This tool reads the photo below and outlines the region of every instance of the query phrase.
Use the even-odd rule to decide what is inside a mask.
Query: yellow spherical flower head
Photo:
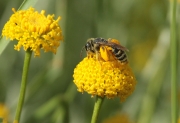
[[[1,123],[7,123],[8,119],[9,112],[6,106],[2,103],[0,103],[0,118],[4,119],[3,120],[3,122]]]
[[[40,49],[43,49],[45,53],[46,52],[51,51],[51,52],[56,53],[57,49],[60,44],[60,41],[63,40],[62,32],[61,28],[58,23],[60,19],[60,17],[59,16],[57,20],[52,19],[54,18],[54,15],[47,15],[47,17],[43,14],[45,14],[45,11],[43,9],[40,14],[38,12],[34,10],[35,9],[31,7],[27,10],[23,10],[17,11],[16,12],[14,8],[12,9],[14,13],[10,18],[8,22],[5,25],[2,31],[2,35],[5,36],[11,40],[17,40],[18,42],[14,49],[19,51],[22,46],[26,52],[27,49],[34,51],[36,57],[40,55]]]
[[[86,57],[78,64],[74,70],[74,76],[73,74],[74,79],[74,83],[75,83],[77,87],[79,92],[84,92],[84,91],[92,95],[93,96],[97,95],[103,97],[112,98],[117,97],[115,96],[120,97],[121,102],[125,100],[134,90],[136,84],[136,80],[132,71],[128,64],[128,62],[123,63],[115,58],[113,53],[110,51],[111,47],[106,46],[104,47],[100,47],[99,55],[98,57],[100,58],[97,58],[97,54],[91,54]]]
[[[133,123],[128,116],[129,115],[123,114],[117,114],[114,116],[112,116],[102,121],[104,122],[101,123]]]

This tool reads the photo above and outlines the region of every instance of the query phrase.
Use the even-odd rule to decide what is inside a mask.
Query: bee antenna
[[[81,50],[80,57],[81,58],[82,57],[82,53],[85,48],[84,45]]]

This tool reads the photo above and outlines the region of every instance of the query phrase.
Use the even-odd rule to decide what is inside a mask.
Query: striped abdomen
[[[117,59],[122,62],[127,62],[127,56],[125,52],[126,51],[120,50],[122,49],[114,48],[112,46],[112,51]]]

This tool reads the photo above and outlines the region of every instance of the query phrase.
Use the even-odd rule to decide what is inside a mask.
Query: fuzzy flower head
[[[9,112],[6,106],[2,103],[0,103],[0,118],[4,119],[3,120],[3,122],[1,123],[7,123],[8,119]]]
[[[84,91],[92,95],[93,96],[97,95],[103,97],[112,98],[116,97],[120,97],[121,102],[125,100],[134,90],[136,84],[136,80],[132,71],[130,67],[129,66],[128,62],[124,63],[116,59],[111,51],[111,47],[101,47],[99,53],[99,57],[98,59],[96,54],[91,54],[90,58],[89,56],[88,56],[83,59],[76,67],[74,70],[74,76],[73,74],[74,82],[78,89],[78,91],[83,93]]]
[[[55,54],[59,45],[60,45],[60,41],[63,40],[62,32],[61,28],[58,23],[60,19],[60,17],[59,16],[57,20],[52,19],[54,18],[54,15],[47,15],[47,17],[43,14],[45,14],[45,11],[43,9],[40,14],[38,12],[34,10],[35,9],[31,7],[27,10],[24,10],[16,11],[14,8],[12,9],[14,13],[10,18],[8,22],[5,25],[2,31],[2,35],[5,36],[11,40],[15,40],[14,39],[18,41],[18,44],[14,46],[14,49],[19,51],[22,46],[26,52],[27,49],[34,51],[35,55],[36,56],[40,56],[40,49],[43,49],[45,53],[46,52],[50,51],[54,53]]]
[[[126,114],[117,114],[114,116],[110,116],[112,117],[106,119],[101,123],[133,123],[130,119]]]

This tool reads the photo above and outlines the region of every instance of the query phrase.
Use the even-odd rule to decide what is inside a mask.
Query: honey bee
[[[117,42],[116,42],[112,39],[108,38],[110,39],[107,40],[103,38],[91,38],[87,40],[87,42],[81,51],[81,53],[83,49],[85,49],[87,53],[88,56],[91,56],[91,54],[96,54],[98,61],[101,55],[101,51],[100,53],[101,48],[104,49],[106,49],[107,51],[106,46],[111,48],[108,48],[108,51],[108,52],[112,53],[115,57],[116,59],[123,63],[128,62],[126,53],[125,52],[125,51],[129,51],[124,47],[122,46]]]

